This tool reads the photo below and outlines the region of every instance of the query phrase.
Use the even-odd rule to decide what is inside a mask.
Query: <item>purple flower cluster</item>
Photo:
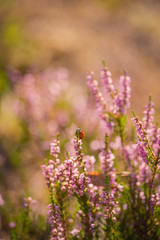
[[[60,140],[56,139],[50,144],[50,154],[56,159],[57,159],[60,152],[59,141]]]
[[[114,171],[113,164],[114,166],[114,161],[113,161],[115,157],[114,156],[110,149],[109,148],[106,152],[105,148],[102,148],[102,150],[99,155],[100,160],[101,164],[101,168],[103,172],[103,173],[107,173],[112,172]]]
[[[157,158],[159,153],[158,154],[160,147],[160,128],[159,128],[156,126],[153,127],[152,135],[150,135],[152,148],[153,148],[156,158]]]
[[[65,231],[63,227],[63,222],[62,224],[59,208],[59,206],[55,204],[52,204],[48,205],[49,218],[49,222],[52,230],[51,229],[51,233],[50,240],[66,240]]]
[[[101,118],[106,122],[108,117],[109,116],[105,113],[107,112],[107,107],[103,96],[101,92],[100,91],[98,84],[98,81],[94,79],[94,72],[89,72],[87,76],[88,84],[94,97],[96,101],[97,106],[97,110]]]
[[[156,127],[153,122],[154,118],[154,111],[153,107],[154,105],[149,98],[149,103],[145,106],[144,115],[142,122],[140,122],[134,113],[134,119],[132,119],[137,131],[138,138],[137,145],[133,144],[129,146],[129,145],[124,148],[125,157],[128,161],[129,165],[129,169],[133,172],[131,175],[132,179],[131,186],[132,192],[134,188],[135,200],[140,198],[142,202],[146,204],[146,211],[150,213],[151,209],[154,210],[153,206],[158,206],[156,205],[160,200],[155,201],[155,191],[154,179],[158,179],[159,159],[159,151],[160,147],[159,142],[160,144],[159,137],[159,128]],[[147,186],[149,186],[149,197],[147,191]],[[158,191],[156,194],[158,200]],[[138,199],[136,203],[138,204]]]
[[[80,220],[84,230],[86,239],[90,238],[95,232],[96,226],[98,219],[102,218],[104,212],[105,218],[109,217],[115,221],[116,217],[119,208],[116,200],[118,188],[118,184],[116,182],[116,175],[114,174],[113,161],[114,157],[110,150],[106,152],[104,147],[100,155],[101,162],[103,171],[105,174],[109,173],[110,183],[109,181],[110,189],[109,193],[106,189],[102,190],[102,186],[97,186],[93,184],[91,179],[87,172],[94,170],[95,158],[92,156],[83,156],[82,151],[82,140],[75,138],[73,143],[76,154],[76,157],[69,157],[62,163],[58,162],[59,157],[58,153],[60,152],[59,147],[59,143],[55,140],[51,145],[51,152],[54,160],[50,160],[47,164],[42,165],[42,169],[49,189],[54,198],[59,197],[54,194],[58,191],[60,195],[64,193],[71,197],[73,196],[77,198],[80,205],[80,209],[78,212],[78,217]],[[52,239],[59,239],[55,238],[57,231],[62,235],[63,238],[63,233],[64,229],[61,224],[62,218],[59,209],[59,205],[51,204],[49,206],[49,215],[50,223],[52,231],[51,233]],[[78,236],[79,232],[74,232],[70,234],[74,234]],[[58,231],[57,226],[60,226],[60,230]]]
[[[121,141],[124,162],[127,169],[131,172],[130,185],[131,196],[133,197],[133,203],[137,205],[141,202],[146,204],[145,208],[148,216],[150,215],[151,209],[154,211],[154,207],[159,205],[159,197],[158,193],[154,194],[155,188],[154,180],[158,181],[158,172],[160,168],[159,164],[160,162],[160,131],[158,127],[154,125],[154,105],[149,97],[149,103],[145,106],[144,115],[141,123],[135,115],[134,116],[133,122],[137,130],[138,140],[137,144],[131,144],[125,145],[124,140],[124,119],[122,118],[126,111],[130,106],[130,77],[126,73],[120,78],[121,92],[115,89],[112,81],[111,74],[105,66],[101,71],[101,77],[107,93],[109,93],[112,100],[112,105],[108,107],[99,89],[97,81],[94,79],[94,75],[92,71],[87,77],[88,79],[88,84],[97,103],[101,118],[112,126],[117,127]],[[109,186],[116,185],[116,176],[114,173],[113,163],[114,156],[110,148],[105,146],[99,155],[101,162],[102,172],[109,175]],[[106,218],[114,218],[115,209],[119,209],[118,203],[116,204],[116,190],[111,188],[111,190],[102,192],[101,199],[105,199],[100,202],[106,204]],[[113,217],[112,214],[112,209],[113,211]]]
[[[4,205],[4,201],[1,194],[0,195],[0,206]]]
[[[128,77],[126,72],[125,71],[124,75],[120,77],[120,80],[121,92],[115,89],[111,76],[112,76],[111,72],[105,67],[101,69],[101,78],[108,94],[109,92],[111,97],[114,101],[114,105],[115,104],[112,108],[114,113],[119,113],[124,114],[126,113],[126,109],[130,107],[130,93],[131,89],[130,86],[130,82],[131,80],[129,76]]]
[[[100,83],[95,79],[93,71],[87,74],[88,84],[96,102],[98,113],[103,121],[99,125],[98,114],[93,110],[92,105],[88,99],[90,96],[77,95],[73,102],[71,110],[67,107],[68,113],[61,112],[57,113],[59,96],[67,86],[67,75],[65,75],[65,70],[55,76],[56,81],[52,81],[52,74],[29,74],[24,77],[21,82],[17,80],[17,85],[15,89],[24,100],[27,109],[30,109],[26,122],[33,137],[31,136],[32,141],[35,147],[38,143],[46,149],[48,149],[49,142],[59,129],[66,130],[60,136],[63,140],[61,150],[60,145],[59,135],[50,144],[50,157],[41,167],[49,193],[50,201],[48,207],[48,218],[50,226],[45,232],[50,230],[50,239],[53,240],[78,240],[83,239],[87,240],[100,239],[159,239],[160,225],[160,182],[159,178],[160,174],[160,129],[154,122],[154,105],[150,98],[144,110],[144,115],[141,122],[133,112],[134,118],[132,119],[136,132],[128,133],[126,122],[126,114],[127,110],[130,106],[130,86],[131,78],[125,73],[120,77],[119,88],[118,90],[113,83],[111,73],[105,65],[101,70],[102,90]],[[25,238],[30,239],[32,234],[33,226],[37,226],[36,222],[31,226],[31,220],[30,207],[36,201],[27,196],[24,200],[24,208],[13,220],[9,219],[8,224],[8,229],[15,239]],[[78,122],[70,126],[66,124],[69,119],[70,111],[76,111]],[[80,122],[85,122],[85,129],[83,124],[80,129],[78,128],[73,139],[73,132],[77,127]],[[6,204],[0,193],[0,208],[4,208]],[[85,145],[85,151],[88,155],[84,155],[82,146],[83,140]],[[89,155],[93,149],[95,155]],[[92,143],[90,146],[88,140],[91,139]],[[56,106],[55,111],[52,111],[54,106]],[[46,136],[49,141],[44,141]],[[30,120],[33,114],[33,122]],[[45,122],[45,128],[41,127]],[[5,215],[2,218],[2,226]],[[99,129],[100,134],[96,135]],[[86,131],[84,135],[83,127]],[[38,231],[42,230],[38,227]],[[39,232],[37,236],[41,236]],[[44,87],[45,82],[46,90]]]
[[[76,155],[76,160],[77,160],[79,164],[84,164],[82,162],[83,158],[82,147],[82,140],[78,138],[75,136],[73,142]]]
[[[106,90],[112,100],[112,104],[109,106],[107,106],[105,98],[100,90],[97,80],[94,79],[94,72],[89,72],[87,75],[88,84],[93,95],[96,101],[97,106],[97,110],[102,120],[104,120],[107,126],[107,128],[111,130],[115,125],[115,119],[122,116],[126,113],[127,108],[129,108],[130,104],[130,90],[131,92],[130,85],[131,78],[125,73],[124,76],[120,76],[120,81],[121,91],[118,91],[114,86],[112,82],[111,74],[108,69],[105,66],[101,71],[101,77]],[[108,98],[107,101],[108,103]]]
[[[30,197],[25,197],[24,200],[24,206],[25,208],[29,208],[31,205],[36,203],[36,200],[33,200],[32,197],[28,196]]]
[[[143,122],[143,127],[148,133],[152,133],[150,132],[153,127],[154,118],[154,114],[155,112],[153,106],[154,108],[154,103],[150,101],[152,100],[150,98],[149,101],[147,105],[145,105],[144,109],[145,107],[143,114],[144,112],[144,116],[142,120]]]
[[[144,144],[143,146],[141,141],[138,141],[137,144],[140,154],[140,155],[145,163],[148,163],[148,153],[147,148],[145,148]]]
[[[74,140],[74,146],[76,153],[76,157],[71,157],[65,160],[64,163],[60,163],[57,152],[57,148],[56,139],[52,145],[51,146],[52,153],[54,152],[53,156],[55,157],[54,161],[50,159],[47,165],[42,165],[43,173],[45,177],[47,184],[47,186],[51,186],[52,188],[56,186],[56,184],[60,184],[62,192],[63,191],[69,191],[69,194],[73,195],[77,193],[77,191],[83,192],[85,186],[84,185],[87,177],[83,175],[85,174],[79,172],[80,165],[84,165],[82,163],[83,155],[81,151],[82,149],[81,145],[82,141],[76,138]],[[58,153],[59,151],[59,145],[58,147]],[[56,161],[56,166],[55,164]]]
[[[141,158],[142,156],[143,161],[149,164],[153,164],[153,163],[155,160],[155,156],[153,151],[149,143],[146,132],[143,127],[143,126],[142,122],[139,121],[137,117],[133,118],[132,120],[136,128],[139,139],[139,141],[137,143],[139,150]]]
[[[123,102],[122,109],[123,113],[126,113],[126,109],[130,107],[130,99],[131,95],[130,94],[131,90],[130,85],[131,79],[125,72],[124,76],[121,76],[120,79],[120,83],[122,87],[122,97],[121,97]],[[124,107],[124,111],[123,109]]]
[[[84,155],[83,161],[85,165],[86,171],[89,172],[93,172],[94,170],[94,165],[96,161],[95,157],[94,156],[86,155],[85,157]]]
[[[113,220],[114,221],[116,221],[116,216],[120,211],[119,203],[120,202],[116,201],[115,194],[115,192],[110,192],[110,193],[106,191],[103,191],[101,195],[100,193],[100,199],[101,203],[104,207],[105,212],[104,214],[104,218],[107,219],[109,218]]]
[[[157,192],[156,194],[152,194],[151,196],[151,200],[152,208],[154,208],[154,206],[160,206],[160,193]]]
[[[126,114],[126,109],[130,107],[130,92],[131,90],[130,85],[130,81],[131,81],[130,77],[126,75],[126,72],[125,75],[120,77],[120,85],[122,89],[120,93],[118,90],[114,92],[114,99],[115,105],[113,109],[114,109],[114,113],[119,114],[117,115],[122,115]]]
[[[145,107],[144,112],[144,116],[142,120],[143,122],[143,128],[145,129],[149,143],[152,147],[154,152],[155,157],[158,157],[158,152],[160,148],[160,128],[157,127],[154,123],[154,115],[155,111],[153,107],[154,107],[154,103],[152,101],[151,103],[151,98],[150,96],[148,104]]]
[[[144,116],[141,123],[138,119],[138,118],[134,117],[133,121],[136,127],[140,143],[138,143],[140,151],[142,155],[142,157],[145,161],[147,155],[152,157],[154,161],[158,155],[158,152],[160,148],[160,128],[159,128],[155,125],[154,124],[154,107],[153,109],[154,103],[152,102],[150,97],[148,105],[145,106],[144,115]],[[151,152],[149,153],[148,154],[148,149]],[[152,150],[151,148],[152,146]]]
[[[113,82],[111,76],[112,78],[112,75],[110,71],[105,67],[104,66],[101,70],[101,78],[103,81],[103,83],[107,92],[113,93],[114,91],[114,87]]]
[[[106,91],[110,96],[112,102],[111,106],[107,106],[105,99],[103,96],[97,81],[93,78],[95,73],[91,72],[87,74],[88,84],[95,99],[100,116],[111,129],[114,126],[115,131],[105,135],[104,145],[96,146],[95,148],[99,157],[100,163],[96,162],[95,156],[85,155],[82,152],[82,141],[77,134],[73,141],[73,146],[76,154],[67,151],[67,159],[60,161],[59,156],[60,151],[58,139],[53,141],[51,145],[51,154],[54,160],[50,160],[42,167],[44,175],[53,200],[49,206],[49,216],[51,228],[51,239],[59,239],[54,237],[60,237],[67,240],[67,235],[76,239],[94,239],[94,237],[104,235],[109,238],[118,239],[115,232],[119,223],[118,221],[123,221],[126,225],[131,224],[131,228],[137,235],[142,228],[141,239],[146,239],[151,234],[143,232],[143,227],[149,228],[152,223],[155,209],[160,206],[160,194],[158,188],[158,175],[160,159],[160,129],[153,124],[154,116],[153,104],[150,100],[147,106],[145,106],[144,117],[141,123],[134,113],[133,122],[136,128],[138,139],[137,143],[130,142],[126,143],[125,134],[125,117],[126,111],[130,106],[130,78],[126,73],[120,77],[120,81],[121,91],[116,90],[113,84],[110,71],[104,67],[101,71],[101,78],[105,87]],[[65,213],[64,209],[71,200],[78,201],[76,223],[72,225],[72,230],[67,230],[64,217]],[[95,171],[95,163],[99,170]],[[133,235],[128,237],[128,239],[133,239]],[[100,141],[95,141],[95,144]]]
[[[100,160],[101,164],[101,168],[103,172],[107,177],[108,180],[109,178],[108,187],[110,188],[104,189],[106,188],[103,189],[100,195],[100,200],[101,204],[104,206],[105,214],[104,216],[106,220],[108,217],[114,221],[116,221],[116,216],[119,212],[120,210],[118,201],[116,201],[117,195],[118,194],[120,198],[120,191],[122,190],[122,186],[116,182],[116,175],[114,165],[114,161],[113,161],[115,157],[114,156],[110,149],[105,145],[102,149],[100,154],[99,155]]]
[[[68,70],[64,68],[60,68],[56,70],[49,69],[40,73],[32,73],[21,76],[16,81],[14,85],[14,91],[18,97],[15,102],[17,107],[16,107],[18,115],[22,117],[21,118],[26,120],[29,127],[29,130],[33,136],[41,134],[45,126],[45,133],[49,140],[54,133],[55,135],[58,131],[62,121],[59,121],[59,114],[64,116],[62,118],[66,120],[65,125],[68,120],[65,116],[65,112],[61,111],[57,111],[57,115],[53,117],[52,110],[60,96],[63,95],[64,97],[64,91],[66,91],[68,87]],[[47,128],[46,125],[46,118],[47,120]]]
[[[10,221],[9,226],[11,229],[16,227],[16,223],[15,222],[11,222]]]

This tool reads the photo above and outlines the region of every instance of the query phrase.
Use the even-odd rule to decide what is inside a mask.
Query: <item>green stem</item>
[[[153,172],[152,178],[150,184],[149,192],[148,205],[148,220],[151,214],[151,200],[152,190],[154,183],[155,176],[157,172],[157,166],[159,162],[160,148],[158,151],[158,155],[155,161]]]
[[[26,207],[24,211],[24,215],[22,225],[22,230],[21,235],[19,239],[24,240],[26,239],[26,235],[28,230],[27,227],[28,221],[29,211],[29,207]]]
[[[121,141],[122,153],[122,159],[125,165],[126,170],[127,168],[124,155],[124,129],[122,125],[121,126],[121,122],[120,119],[117,119],[119,131],[119,133]]]
[[[150,215],[151,207],[151,197],[152,191],[154,180],[156,174],[157,166],[154,167],[153,175],[151,181],[149,191],[149,193],[148,206],[149,204],[148,208],[148,212]]]

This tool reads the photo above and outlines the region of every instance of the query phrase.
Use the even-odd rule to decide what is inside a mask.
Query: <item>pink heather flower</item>
[[[145,163],[148,163],[148,153],[146,149],[139,140],[137,143],[137,144],[140,154],[140,155]]]
[[[120,136],[117,136],[114,141],[115,142],[112,142],[110,143],[110,147],[115,150],[119,149],[121,146],[121,140]]]
[[[43,165],[41,166],[46,180],[47,186],[49,188],[54,188],[57,183],[59,183],[62,191],[68,191],[69,195],[72,195],[77,192],[77,183],[80,175],[79,171],[79,167],[80,167],[79,163],[82,163],[82,158],[80,161],[80,158],[82,157],[80,148],[82,147],[79,145],[76,145],[77,148],[77,157],[75,158],[71,157],[71,158],[65,160],[64,163],[55,166],[53,160],[49,160],[49,161],[48,165]],[[78,140],[76,138],[76,144],[77,144],[77,141],[81,144],[81,140]],[[80,156],[81,156],[79,159],[78,156],[78,152],[80,151]],[[57,161],[56,158],[55,161]]]
[[[94,79],[94,72],[89,72],[87,75],[88,82],[88,86],[89,86],[92,93],[96,101],[97,107],[97,109],[101,118],[106,122],[106,120],[108,117],[108,116],[105,112],[107,109],[105,101],[103,96],[99,89],[98,83],[97,80]]]
[[[66,126],[69,121],[69,116],[67,112],[61,111],[57,113],[57,119],[59,126],[64,127]]]
[[[50,240],[58,240],[62,239],[66,240],[64,227],[63,226],[63,222],[61,220],[61,215],[59,210],[59,206],[55,204],[49,204],[48,207],[49,218],[49,222],[51,227],[51,233]]]
[[[134,167],[135,168],[138,166],[139,162],[139,150],[137,144],[131,144],[124,147],[124,154],[125,162],[126,160],[129,164],[129,169],[132,173],[134,171]]]
[[[151,198],[152,206],[160,206],[160,193],[157,192],[156,194],[152,194]]]
[[[150,168],[149,167],[143,159],[142,160],[140,159],[139,167],[137,173],[137,183],[141,183],[141,184],[145,183],[149,184],[151,176],[152,173]],[[138,184],[137,185],[138,187]]]
[[[124,76],[121,76],[120,81],[122,92],[118,92],[120,91],[114,89],[114,87],[112,83],[111,74],[105,67],[101,71],[101,77],[102,79],[107,92],[110,92],[110,96],[112,99],[112,105],[108,107],[106,104],[105,100],[101,92],[100,92],[97,80],[94,79],[94,72],[90,72],[87,74],[88,84],[91,91],[96,101],[97,106],[97,110],[101,118],[106,124],[107,129],[111,131],[115,125],[115,118],[117,117],[125,114],[127,109],[130,105],[130,77],[125,74]]]
[[[55,187],[57,183],[59,185],[62,191],[67,191],[69,196],[78,196],[78,199],[85,196],[85,199],[87,196],[88,210],[90,210],[86,213],[81,211],[81,220],[82,220],[85,228],[86,225],[85,233],[87,238],[87,234],[92,234],[95,230],[95,220],[101,216],[101,214],[96,214],[100,208],[99,189],[91,183],[91,179],[87,175],[86,170],[88,169],[92,171],[94,168],[95,158],[92,156],[88,156],[84,157],[82,153],[82,146],[81,148],[82,141],[76,138],[74,140],[74,146],[76,153],[76,157],[68,157],[62,164],[58,164],[55,168],[54,165],[54,161],[49,159],[48,165],[43,165],[42,167],[47,183],[48,187]],[[63,224],[61,221],[59,207],[52,203],[49,207],[49,221],[52,229],[51,234],[51,239],[60,239],[65,238]],[[112,189],[108,200],[106,200],[107,195],[103,194],[105,197],[105,200],[103,196],[103,203],[105,206],[107,216],[107,207],[110,206],[112,211],[110,213],[114,221],[116,218],[116,214],[118,211],[118,205],[116,201],[113,205],[113,198],[115,201],[116,188]],[[108,161],[106,165],[108,171],[114,171],[113,166],[113,155],[110,150],[105,154],[108,154]],[[116,175],[112,173],[110,183],[114,185],[115,181]],[[59,225],[61,228],[57,229]]]
[[[94,225],[95,220],[95,216],[93,216],[93,210],[91,206],[89,210],[90,211],[83,213],[85,212],[79,211],[77,215],[80,216],[81,220],[82,218],[82,222],[84,226],[85,237],[88,239],[89,239],[88,237],[92,235],[94,233],[95,229],[95,223]]]
[[[143,192],[142,190],[139,194],[140,197],[142,202],[145,203],[146,196],[145,198],[144,190]]]
[[[155,112],[153,106],[154,108],[154,103],[149,100],[149,103],[144,107],[145,109],[143,113],[144,113],[144,116],[142,120],[143,122],[143,128],[148,132],[149,130],[149,133],[152,128],[153,128],[154,114]]]
[[[60,140],[55,139],[50,145],[50,154],[56,159],[57,159],[60,152],[59,141]]]
[[[43,171],[43,175],[44,173],[47,182],[49,183],[47,179],[47,172],[48,170],[50,175],[52,171],[52,169],[53,169],[57,167],[60,163],[60,161],[58,157],[59,157],[60,150],[59,141],[60,140],[56,139],[50,144],[50,154],[53,156],[54,160],[49,160],[49,164],[48,166],[44,165],[41,166],[41,167]]]
[[[15,222],[10,222],[9,225],[10,228],[14,228],[16,226]]]
[[[130,107],[130,94],[131,90],[130,85],[131,79],[125,72],[125,75],[120,77],[120,83],[122,87],[122,93],[123,109],[123,113],[126,113],[126,109]]]
[[[130,81],[131,81],[130,77],[125,74],[125,75],[120,77],[121,92],[117,91],[119,90],[114,90],[114,93],[112,93],[112,97],[114,101],[114,105],[111,106],[110,109],[114,114],[122,115],[126,113],[127,108],[131,107],[130,106],[130,92],[131,90],[130,85]]]
[[[131,107],[130,106],[130,92],[131,90],[130,85],[130,81],[131,81],[129,76],[125,75],[120,77],[120,82],[122,90],[121,92],[118,92],[118,90],[114,92],[114,100],[115,106],[113,108],[113,112],[121,115],[122,113],[122,115],[126,113],[127,108]]]
[[[138,144],[133,144],[125,146],[124,151],[124,155],[126,163],[128,162],[128,169],[131,173],[131,178],[132,182],[131,183],[133,188],[135,187],[135,183],[138,188],[141,186],[141,184],[146,183],[148,184],[150,180],[151,175],[151,171],[147,163],[148,163],[148,151],[147,153],[145,146],[144,148],[142,144],[139,140],[137,143]],[[141,191],[136,189],[137,192]]]
[[[152,137],[152,147],[154,151],[156,158],[158,156],[158,152],[160,148],[160,128],[158,128],[155,126],[154,125],[154,130],[151,132],[153,132]]]
[[[124,203],[123,206],[123,210],[127,210],[128,207],[127,203]]]
[[[18,108],[16,112],[20,118],[26,122],[29,130],[31,134],[31,140],[30,151],[33,155],[37,151],[35,147],[37,143],[40,145],[39,148],[42,152],[43,141],[47,140],[51,141],[53,135],[60,131],[63,126],[68,122],[68,112],[63,111],[60,109],[53,113],[53,109],[55,105],[61,99],[68,94],[67,90],[68,86],[68,69],[61,68],[56,70],[50,69],[39,73],[35,73],[27,74],[24,76],[19,76],[19,79],[15,82],[14,86],[14,92],[16,104]],[[34,142],[36,144],[31,144]]]
[[[78,178],[79,176],[78,163],[75,158],[72,158],[65,160],[64,165],[65,165],[65,169],[63,174],[64,180],[63,178],[64,183],[62,183],[63,185],[64,190],[67,190],[69,194],[70,195],[72,196],[75,192],[76,191]]]
[[[70,234],[74,237],[77,236],[80,232],[80,230],[79,230],[75,228],[75,230],[74,228],[71,232],[70,230]]]
[[[93,140],[90,145],[91,150],[96,151],[100,149],[101,149],[101,141],[97,140]]]
[[[112,78],[112,75],[110,71],[105,67],[101,69],[101,78],[103,81],[103,83],[105,87],[107,92],[109,92],[113,93],[114,89],[114,85],[111,83],[113,82],[111,76]]]
[[[94,165],[96,161],[95,157],[94,156],[86,155],[83,159],[87,172],[93,172],[94,170]]]
[[[112,193],[112,190],[110,193],[105,191],[103,191],[100,195],[100,201],[104,208],[105,212],[104,217],[105,219],[110,218],[114,221],[116,221],[116,215],[120,212],[120,208],[118,206],[118,201],[116,201],[115,194],[115,192]]]
[[[25,198],[24,199],[24,206],[25,208],[30,207],[30,205],[37,203],[36,202],[36,200],[33,200],[30,196]]]
[[[107,153],[105,149],[102,149],[101,153],[99,155],[100,160],[101,164],[101,168],[103,172],[104,173],[105,173],[109,172],[113,170],[112,168],[113,168],[114,163],[113,158],[114,160],[114,156],[110,149],[107,150]]]
[[[138,119],[138,118],[135,117],[133,120],[134,124],[136,128],[137,132],[139,138],[138,147],[140,151],[140,155],[146,164],[147,163],[148,163],[152,165],[154,164],[156,158],[155,155],[156,157],[155,153],[156,154],[153,150],[149,143],[149,141],[147,137],[146,131],[144,130],[143,125]]]
[[[0,193],[0,206],[4,205],[4,201]]]
[[[138,136],[139,137],[141,142],[142,142],[144,146],[147,146],[148,142],[147,144],[148,140],[147,139],[145,130],[143,128],[142,122],[139,121],[138,118],[133,118],[132,120],[136,128]]]
[[[117,115],[123,114],[124,110],[123,109],[123,102],[122,93],[118,92],[118,90],[114,92],[114,105],[112,106],[112,110],[114,114],[119,114]]]
[[[79,164],[84,164],[82,162],[84,154],[80,151],[82,151],[82,140],[77,138],[75,135],[73,142],[74,146],[74,147],[76,154],[77,160]]]
[[[46,181],[47,187],[50,188],[51,186],[50,176],[51,178],[53,176],[54,162],[52,165],[51,160],[49,165],[44,165],[46,164],[42,165],[41,164],[42,171]]]

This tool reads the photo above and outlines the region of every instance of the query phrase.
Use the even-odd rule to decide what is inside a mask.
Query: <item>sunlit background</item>
[[[88,107],[93,106],[86,80],[86,71],[93,70],[97,79],[100,79],[100,71],[103,59],[112,73],[114,82],[117,86],[120,75],[126,70],[131,77],[132,94],[131,107],[141,117],[143,108],[151,94],[157,112],[155,119],[159,122],[159,114],[160,106],[159,102],[160,88],[160,29],[159,25],[160,19],[160,2],[156,0],[149,1],[109,0],[80,0],[38,0],[0,0],[0,7],[0,135],[0,192],[6,201],[6,205],[14,209],[14,204],[27,192],[39,201],[39,212],[46,212],[43,202],[48,200],[45,196],[44,182],[40,167],[49,151],[49,143],[55,136],[57,131],[61,133],[62,143],[62,150],[67,146],[67,142],[74,134],[76,127],[84,128],[86,135],[84,150],[87,154],[91,152],[90,144],[98,134],[100,127],[96,126],[100,121],[95,111],[88,112]],[[36,79],[33,87],[32,77]],[[37,93],[36,86],[40,86]],[[129,110],[129,119],[132,115]]]

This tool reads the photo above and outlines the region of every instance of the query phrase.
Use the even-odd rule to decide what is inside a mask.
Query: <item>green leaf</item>
[[[106,66],[106,62],[103,58],[102,63],[105,68]]]
[[[69,160],[70,158],[70,156],[68,150],[66,150],[66,154],[68,158]]]
[[[7,76],[4,72],[5,71],[0,70],[0,95],[5,92],[9,90],[10,89],[9,82]]]
[[[126,115],[124,115],[120,118],[120,122],[122,126],[125,126],[127,118]]]

